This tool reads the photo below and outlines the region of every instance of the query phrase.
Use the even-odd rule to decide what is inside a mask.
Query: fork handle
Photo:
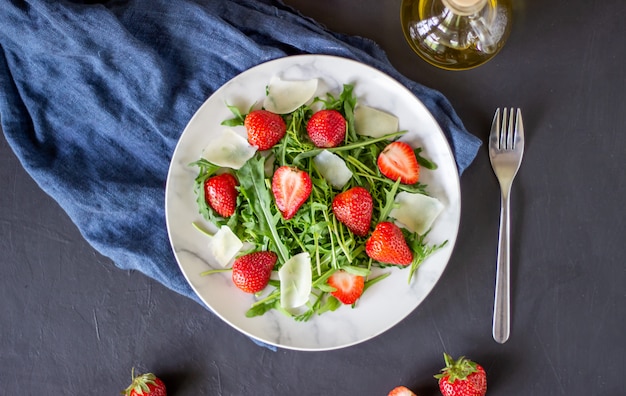
[[[496,273],[496,280],[494,306],[493,321],[493,337],[496,342],[503,343],[508,340],[510,333],[510,228],[510,216],[509,212],[510,206],[509,191],[502,191],[500,221],[498,243],[498,249]]]

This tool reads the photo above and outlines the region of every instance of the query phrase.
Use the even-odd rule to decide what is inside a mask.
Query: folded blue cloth
[[[278,1],[230,0],[160,0],[112,1],[99,4],[82,4],[65,1],[0,1],[0,118],[6,139],[25,168],[42,189],[59,203],[91,245],[121,268],[138,270],[179,293],[199,301],[178,268],[168,240],[164,210],[164,191],[169,162],[180,134],[196,110],[220,86],[244,70],[268,60],[303,53],[328,54],[355,59],[379,69],[397,79],[422,100],[441,125],[452,147],[460,173],[473,161],[481,141],[467,132],[447,100],[440,94],[400,75],[390,64],[382,50],[370,40],[333,33]]]

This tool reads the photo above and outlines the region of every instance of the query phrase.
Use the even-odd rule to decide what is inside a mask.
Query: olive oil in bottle
[[[409,44],[416,53],[430,64],[447,70],[460,70],[469,69],[480,65],[494,57],[503,46],[510,32],[511,20],[511,3],[507,0],[403,0],[401,8],[401,21],[404,34]]]

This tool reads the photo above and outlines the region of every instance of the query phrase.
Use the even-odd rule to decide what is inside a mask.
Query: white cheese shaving
[[[209,250],[219,264],[223,267],[225,267],[232,262],[236,254],[240,251],[243,246],[242,242],[232,231],[228,226],[224,225],[210,238],[209,245]]]
[[[277,77],[273,77],[268,86],[268,93],[264,100],[263,107],[269,111],[278,114],[286,114],[292,112],[310,100],[316,92],[319,80],[315,79],[300,81],[295,81],[283,80]]]
[[[258,147],[250,145],[246,138],[243,137],[228,127],[202,151],[202,157],[214,164],[223,167],[228,167],[234,169],[240,169],[255,153]]]
[[[309,253],[303,252],[292,257],[279,269],[280,289],[281,294],[280,299],[281,306],[286,309],[291,309],[299,307],[309,301],[312,285],[312,278],[311,259]]]
[[[363,105],[358,105],[354,112],[355,130],[357,134],[373,137],[379,137],[396,132],[398,131],[399,121],[397,117],[393,115],[377,109]]]
[[[412,232],[416,232],[421,235],[427,232],[431,227],[435,220],[445,207],[438,199],[429,196],[417,193],[401,192],[397,194],[395,199],[396,207],[390,211],[390,216],[394,218],[406,228]]]
[[[349,181],[353,174],[347,166],[341,157],[327,150],[323,150],[312,159],[317,169],[323,177],[326,180],[334,187],[341,189]]]

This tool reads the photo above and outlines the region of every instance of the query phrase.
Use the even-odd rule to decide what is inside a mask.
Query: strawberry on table
[[[132,383],[121,393],[126,396],[139,396],[143,395],[148,396],[166,396],[167,394],[165,385],[161,380],[152,373],[148,373],[137,376],[134,375],[134,368],[132,371]]]
[[[237,179],[231,173],[225,173],[220,175],[211,177],[206,180],[204,185],[205,199],[208,205],[221,216],[225,217],[229,217],[233,215],[235,211],[238,193],[237,189],[238,183]]]
[[[376,227],[366,242],[365,250],[368,256],[373,259],[383,263],[402,265],[410,265],[413,259],[413,254],[408,245],[400,228],[392,222],[381,222]]]
[[[332,295],[344,304],[350,305],[356,302],[362,294],[364,289],[364,277],[362,276],[356,275],[343,270],[338,270],[331,275],[327,281],[328,285],[333,287],[337,290],[330,293]]]
[[[232,280],[237,287],[247,293],[256,293],[264,289],[269,282],[272,271],[277,260],[276,253],[269,251],[260,251],[247,254],[236,259],[233,264],[232,269]]]
[[[416,394],[406,387],[404,386],[398,386],[390,391],[387,396],[416,396]]]
[[[384,148],[377,160],[377,164],[382,174],[387,177],[395,181],[399,179],[404,184],[413,184],[418,181],[420,169],[415,153],[410,145],[404,142],[397,141],[391,143]]]
[[[266,150],[271,148],[283,138],[286,132],[286,125],[283,119],[280,115],[264,110],[253,110],[245,117],[244,126],[247,130],[248,140],[251,145],[258,147],[258,150]]]
[[[373,208],[373,200],[369,191],[362,187],[354,187],[346,191],[338,194],[333,198],[332,207],[332,211],[340,222],[347,226],[350,231],[359,236],[365,236],[369,231]]]
[[[346,121],[342,114],[335,110],[320,110],[314,114],[309,120],[306,127],[309,137],[317,147],[326,148],[336,147],[344,141],[346,133]]]
[[[285,166],[281,166],[275,171],[272,181],[272,190],[276,204],[282,215],[285,220],[291,219],[308,198],[312,190],[312,182],[308,173],[295,167]]]
[[[444,352],[444,359],[446,367],[441,370],[441,373],[434,377],[438,379],[440,390],[443,396],[485,396],[487,387],[486,373],[482,366],[464,357],[455,360],[448,354]]]

